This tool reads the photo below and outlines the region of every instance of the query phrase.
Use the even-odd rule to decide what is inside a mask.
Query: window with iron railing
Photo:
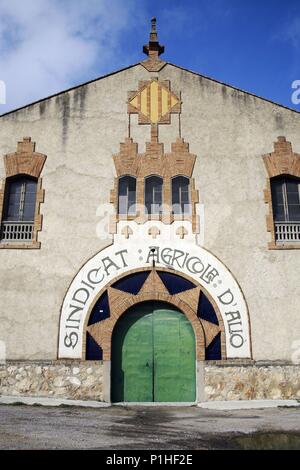
[[[282,176],[271,179],[271,183],[272,201],[275,230],[275,238],[276,242],[280,242],[291,243],[300,242],[300,179],[295,177],[287,176]]]
[[[14,178],[10,178],[6,180],[4,207],[1,226],[1,242],[30,242],[33,238],[33,233],[35,213],[37,188],[37,181],[33,178],[26,176],[19,176]]]

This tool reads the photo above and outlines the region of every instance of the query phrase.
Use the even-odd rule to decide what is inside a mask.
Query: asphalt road
[[[135,449],[162,450],[166,449],[179,450],[242,448],[300,448],[300,408],[287,408],[256,410],[215,411],[193,407],[124,408],[117,406],[99,409],[66,407],[14,406],[1,405],[0,410],[0,449],[83,449],[130,450]]]

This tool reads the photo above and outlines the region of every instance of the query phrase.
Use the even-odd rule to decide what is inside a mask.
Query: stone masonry
[[[300,399],[300,365],[277,363],[263,362],[265,363],[253,363],[237,365],[210,365],[206,364],[204,372],[205,392],[205,400],[209,401],[220,400],[251,400],[274,399]]]
[[[31,362],[12,362],[0,365],[0,395],[28,396],[37,397],[54,397],[71,399],[92,400],[104,401],[103,394],[104,385],[103,372],[103,365],[102,361],[74,362],[43,362],[39,361]],[[281,363],[275,364],[270,362],[256,363],[251,361],[235,365],[230,361],[228,365],[224,362],[210,364],[204,363],[204,401],[233,400],[289,399],[300,399],[300,365]]]
[[[42,397],[54,397],[86,400],[90,399],[103,401],[103,363],[90,361],[85,363],[39,362],[10,362],[4,365],[0,365],[0,394],[5,395]]]

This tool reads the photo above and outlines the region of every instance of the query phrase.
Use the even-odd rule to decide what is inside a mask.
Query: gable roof
[[[62,91],[46,97],[35,101],[28,104],[7,112],[3,113],[0,117],[1,118],[14,113],[56,97],[96,82],[109,77],[130,69],[142,64],[139,62],[120,69],[119,69],[110,73],[80,84],[69,88]],[[285,105],[279,103],[244,90],[234,86],[199,73],[183,67],[177,65],[170,62],[165,62],[165,65],[169,65],[178,69],[192,74],[210,81],[247,95],[282,108],[293,112],[300,115],[300,111],[298,111]]]

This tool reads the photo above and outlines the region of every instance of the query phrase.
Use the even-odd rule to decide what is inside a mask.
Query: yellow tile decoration
[[[167,90],[163,88],[162,91],[162,115],[164,115],[169,112],[169,107],[168,100],[169,94]]]
[[[153,80],[145,87],[141,90],[129,101],[130,105],[134,107],[137,111],[143,114],[150,122],[154,124],[159,123],[162,117],[171,112],[172,110],[180,101],[172,92],[155,80]]]
[[[131,103],[133,107],[134,106],[136,108],[138,108],[138,97],[136,96],[132,101]]]
[[[147,89],[144,89],[140,94],[141,97],[140,102],[140,111],[145,115],[147,115],[148,110],[147,95]],[[136,106],[138,110],[138,108],[136,105],[135,108]]]
[[[172,108],[178,103],[178,99],[176,98],[172,95],[171,98],[171,104],[170,108]]]
[[[157,123],[159,119],[158,104],[158,85],[156,81],[153,81],[150,86],[150,118],[151,122],[156,123]]]

